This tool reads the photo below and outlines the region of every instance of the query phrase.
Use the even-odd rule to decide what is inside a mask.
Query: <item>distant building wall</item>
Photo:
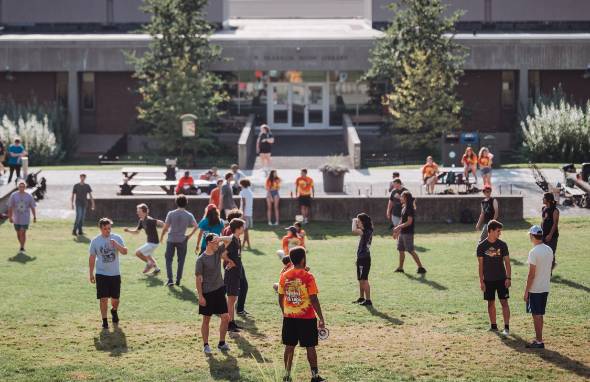
[[[366,13],[371,9],[369,0],[299,0],[295,1],[291,0],[229,0],[229,17],[232,18],[370,18],[370,14]]]
[[[6,72],[2,71],[0,74],[0,97],[4,98],[9,97],[18,103],[25,103],[29,102],[34,98],[41,103],[55,101],[56,99],[56,72]]]
[[[554,88],[558,88],[560,85],[565,95],[572,98],[576,103],[583,104],[590,100],[590,79],[583,79],[584,71],[580,70],[557,71],[555,70],[539,70],[540,82],[540,86],[541,94],[546,95],[551,95]]]

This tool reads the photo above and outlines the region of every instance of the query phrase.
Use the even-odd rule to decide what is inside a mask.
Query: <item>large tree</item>
[[[142,29],[152,37],[148,49],[140,58],[133,53],[130,58],[136,69],[135,77],[139,80],[139,90],[142,100],[138,108],[140,120],[146,122],[148,130],[160,145],[163,154],[176,154],[180,151],[191,154],[207,152],[213,141],[211,133],[211,125],[218,115],[218,106],[225,98],[220,78],[208,70],[211,62],[220,59],[220,48],[209,43],[209,37],[214,30],[205,18],[204,10],[208,0],[145,0],[144,10],[152,15],[150,22]],[[180,116],[186,113],[194,114],[197,118],[198,138],[183,138],[181,132]]]
[[[375,102],[381,103],[388,108],[389,122],[386,127],[388,133],[397,135],[406,148],[432,148],[443,130],[459,130],[462,102],[456,97],[456,87],[461,76],[465,55],[464,49],[453,40],[454,24],[462,14],[458,11],[449,17],[445,16],[446,7],[441,0],[399,0],[397,4],[389,5],[394,14],[393,20],[382,37],[378,39],[370,57],[371,68],[363,78],[370,83],[370,94]]]

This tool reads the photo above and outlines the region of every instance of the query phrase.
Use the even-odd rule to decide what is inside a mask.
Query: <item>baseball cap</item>
[[[18,185],[22,184],[26,186],[26,181],[24,179],[20,179],[17,181],[17,185]]]
[[[297,233],[297,228],[294,226],[290,226],[284,229],[287,230],[291,232],[292,234],[296,235]]]
[[[529,232],[530,234],[538,236],[539,235],[543,235],[543,231],[541,227],[537,225],[533,225],[529,230]]]

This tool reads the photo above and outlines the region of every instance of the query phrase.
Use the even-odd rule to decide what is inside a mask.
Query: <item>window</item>
[[[537,101],[540,96],[540,71],[538,70],[531,70],[528,72],[529,84],[529,88],[528,93],[530,98],[531,96],[532,101]]]
[[[87,111],[91,111],[95,110],[95,78],[94,73],[88,72],[82,74],[81,96],[82,98],[82,109]]]
[[[501,103],[503,108],[515,108],[515,99],[514,82],[515,78],[514,71],[503,71],[502,75]]]

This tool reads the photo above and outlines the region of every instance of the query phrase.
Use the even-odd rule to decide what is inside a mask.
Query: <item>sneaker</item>
[[[217,348],[221,351],[229,351],[230,349],[229,345],[226,343],[225,343],[222,345],[218,344]]]
[[[496,327],[491,327],[487,330],[490,332],[497,332],[500,330]]]
[[[351,303],[356,304],[360,304],[364,302],[366,300],[363,298],[359,298]]]
[[[268,223],[268,226],[273,226],[273,224],[270,220]]]
[[[404,273],[404,269],[402,268],[397,268],[394,272],[400,273]]]
[[[144,274],[148,273],[152,268],[154,266],[152,265],[148,263],[148,265],[147,263],[143,271]]]
[[[424,267],[420,267],[417,269],[417,273],[420,274],[425,274],[427,272],[425,268]]]
[[[74,236],[77,236],[77,233],[75,229],[72,231],[72,235]]]
[[[112,322],[115,324],[119,323],[119,319],[117,311],[118,310],[112,309],[111,308]]]
[[[81,230],[79,230],[78,233],[79,236],[83,236],[84,234],[85,233]]]
[[[507,328],[503,329],[501,333],[500,334],[505,337],[508,337],[510,334],[509,329],[505,329]]]
[[[175,284],[176,286],[180,286],[180,280],[177,280]]]
[[[204,344],[203,350],[205,354],[212,354],[212,350],[209,345],[210,344],[206,344],[205,346]]]
[[[372,306],[372,304],[371,300],[364,300],[363,302],[359,303],[359,305],[364,306]]]
[[[247,316],[248,316],[251,314],[245,310],[242,311],[238,311],[237,314],[244,317]]]
[[[322,382],[326,381],[325,379],[318,375],[315,376],[311,378],[311,382]]]
[[[109,326],[107,321],[105,320],[103,320],[102,327],[102,329],[107,330],[109,329]]]
[[[240,326],[234,321],[233,324],[234,328],[239,329],[237,330],[241,330],[244,328]]]
[[[526,344],[526,348],[539,349],[544,349],[545,347],[543,342],[538,342],[535,340],[530,343]]]
[[[288,376],[284,376],[282,380],[284,382],[292,382],[292,378],[291,377],[287,375]]]
[[[175,284],[171,281],[169,280],[166,284],[166,286],[171,287],[173,287]]]
[[[279,225],[279,222],[276,222],[272,225],[277,226]]]
[[[234,322],[230,322],[228,325],[228,331],[232,333],[239,333],[240,331],[236,324]]]
[[[154,275],[155,275],[161,272],[160,268],[156,267],[152,273]]]

